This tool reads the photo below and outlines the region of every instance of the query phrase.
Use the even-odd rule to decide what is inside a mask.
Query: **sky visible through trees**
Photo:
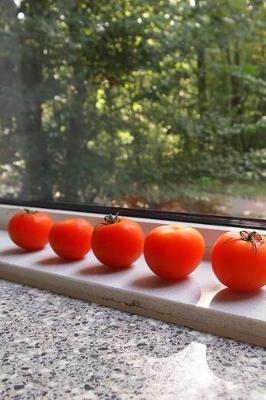
[[[0,0],[0,197],[156,208],[174,211],[201,212],[266,218],[266,3],[262,0],[193,0],[104,0],[24,0],[20,1]]]

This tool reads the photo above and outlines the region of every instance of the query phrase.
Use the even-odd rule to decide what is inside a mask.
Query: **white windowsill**
[[[206,258],[187,280],[177,283],[170,283],[164,282],[152,274],[142,256],[131,269],[114,272],[99,264],[91,252],[82,260],[78,262],[64,262],[57,257],[48,246],[41,251],[26,253],[12,244],[5,230],[0,230],[0,278],[9,280],[52,291],[73,297],[106,305],[123,310],[191,327],[197,329],[261,345],[266,346],[266,288],[252,295],[237,294],[233,295],[218,282],[213,273],[208,258],[212,244],[220,234],[228,229],[224,227],[185,223],[199,229],[204,236],[207,246]],[[0,228],[5,229],[9,219],[19,208],[15,206],[6,206],[0,205]],[[152,220],[133,218],[139,221],[146,233],[154,227],[161,224],[172,223],[171,221]],[[84,213],[52,210],[46,210],[57,220],[72,216],[80,216],[84,217]],[[95,214],[85,214],[93,225],[100,221],[103,216]]]

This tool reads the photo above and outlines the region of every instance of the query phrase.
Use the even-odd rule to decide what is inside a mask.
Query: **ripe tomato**
[[[147,263],[151,270],[157,275],[165,279],[173,281],[183,279],[195,269],[202,259],[205,247],[204,240],[201,234],[194,228],[176,225],[166,225],[164,226],[159,226],[151,231],[146,238],[144,246],[144,256]]]
[[[92,237],[92,250],[99,261],[103,264],[110,267],[117,268],[129,267],[132,263],[138,259],[142,252],[144,241],[144,234],[139,224],[134,221],[116,216],[109,215],[104,218],[104,221],[98,224],[95,228]]]
[[[266,238],[255,232],[240,231],[242,232],[228,232],[221,235],[214,244],[211,258],[213,271],[220,282],[229,288],[236,291],[252,291],[260,288],[266,284]]]
[[[52,219],[46,213],[37,211],[23,210],[15,214],[10,220],[8,226],[8,232],[11,239],[16,245],[24,249],[29,250],[39,250],[43,248],[48,242],[49,232],[53,224]]]
[[[49,242],[52,248],[56,254],[64,259],[69,260],[78,260],[83,258],[91,248],[91,239],[93,228],[91,224],[84,219],[79,218],[75,219],[69,219],[61,221],[55,224],[52,228],[49,235]]]

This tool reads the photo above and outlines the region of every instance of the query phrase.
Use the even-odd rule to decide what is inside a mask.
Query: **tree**
[[[149,0],[84,1],[80,0],[23,0],[19,9],[10,1],[5,0],[0,20],[2,46],[0,53],[1,86],[0,91],[0,141],[5,151],[1,156],[1,166],[16,172],[19,196],[35,199],[61,199],[65,201],[95,203],[129,202],[129,198],[139,205],[156,204],[173,196],[186,196],[177,188],[200,182],[220,182],[223,186],[236,179],[253,184],[254,180],[261,182],[265,175],[265,105],[266,101],[264,20],[266,11],[263,2],[225,0],[221,1]]]

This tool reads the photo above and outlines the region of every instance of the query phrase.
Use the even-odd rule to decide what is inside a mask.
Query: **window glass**
[[[0,197],[14,199],[68,202],[129,207],[142,207],[173,211],[248,217],[266,218],[266,9],[264,0],[161,0],[82,0],[0,0]]]

